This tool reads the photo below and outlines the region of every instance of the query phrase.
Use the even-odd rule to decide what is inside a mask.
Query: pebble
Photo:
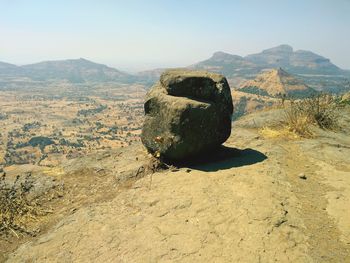
[[[297,176],[301,179],[306,180],[307,178],[305,174],[303,173],[301,173]]]

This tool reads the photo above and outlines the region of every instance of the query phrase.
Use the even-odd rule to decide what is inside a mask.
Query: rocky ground
[[[350,262],[350,159],[350,124],[350,110],[345,109],[342,119],[342,129],[332,132],[315,129],[315,137],[310,139],[290,138],[276,134],[270,136],[260,131],[264,126],[274,124],[281,115],[280,111],[265,111],[247,116],[235,122],[231,136],[222,150],[203,164],[198,163],[153,173],[149,158],[139,144],[128,150],[111,151],[97,156],[90,156],[67,163],[58,178],[65,181],[66,193],[56,207],[55,218],[39,236],[29,240],[2,258],[7,262],[338,262]]]

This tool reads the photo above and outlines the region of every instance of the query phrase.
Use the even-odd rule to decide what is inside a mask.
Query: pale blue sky
[[[0,0],[0,60],[17,64],[24,64],[47,60],[83,57],[98,62],[107,64],[121,69],[134,71],[167,66],[185,66],[210,57],[214,51],[223,51],[239,55],[245,55],[259,52],[264,49],[281,44],[288,44],[297,49],[311,50],[328,58],[341,67],[350,69],[350,0],[236,0],[137,0],[23,0]]]

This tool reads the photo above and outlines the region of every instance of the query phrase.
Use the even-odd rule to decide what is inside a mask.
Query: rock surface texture
[[[141,138],[143,143],[150,152],[171,161],[182,161],[203,153],[220,145],[227,140],[231,132],[231,116],[233,112],[233,106],[230,88],[225,77],[221,75],[202,71],[178,70],[168,70],[161,75],[160,81],[153,86],[147,95],[145,105],[145,113],[146,115]]]

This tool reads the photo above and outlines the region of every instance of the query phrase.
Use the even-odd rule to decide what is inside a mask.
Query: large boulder
[[[143,143],[148,151],[168,161],[189,161],[190,158],[199,155],[217,147],[227,140],[231,132],[231,116],[233,112],[233,107],[231,94],[229,85],[225,77],[221,75],[202,71],[194,71],[178,69],[176,70],[168,70],[161,75],[160,81],[153,86],[146,96],[146,101],[144,106],[145,112],[145,119],[141,137]]]

